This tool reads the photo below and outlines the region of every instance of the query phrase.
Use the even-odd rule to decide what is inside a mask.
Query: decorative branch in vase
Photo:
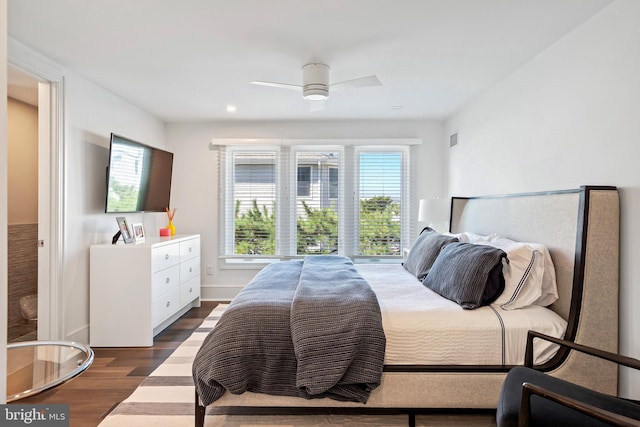
[[[168,225],[165,227],[171,230],[171,234],[173,237],[176,233],[176,228],[174,224],[173,223],[173,219],[175,215],[177,208],[173,208],[171,211],[168,206],[165,210],[166,213],[168,218]]]

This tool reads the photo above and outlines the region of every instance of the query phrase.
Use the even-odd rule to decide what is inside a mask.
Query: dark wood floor
[[[153,347],[125,348],[94,348],[95,356],[92,366],[82,374],[69,382],[37,395],[15,402],[22,404],[70,404],[70,427],[97,426],[111,410],[130,395],[145,378],[159,365],[201,324],[203,320],[218,303],[212,302],[202,302],[202,307],[192,309],[169,327],[155,337]]]

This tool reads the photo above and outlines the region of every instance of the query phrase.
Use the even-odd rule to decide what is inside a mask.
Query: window
[[[356,257],[384,257],[401,258],[402,241],[408,241],[409,229],[409,146],[382,147],[358,145],[324,146],[292,145],[272,149],[228,146],[220,148],[221,234],[221,256],[231,261],[274,258],[278,259],[318,254],[335,254]]]
[[[360,152],[359,157],[359,254],[376,256],[383,255],[401,255],[401,247],[402,155],[398,152]]]
[[[310,196],[311,180],[311,166],[298,166],[297,171],[297,196],[307,197]]]
[[[329,198],[334,199],[338,198],[338,169],[334,167],[329,167]]]
[[[302,255],[338,253],[338,207],[337,194],[333,200],[329,198],[330,176],[329,171],[331,167],[337,171],[337,166],[340,156],[339,152],[315,151],[304,151],[294,150],[298,174],[297,189],[297,197],[295,209],[296,215],[296,255]],[[306,180],[302,181],[306,185],[307,192],[301,195],[301,177]],[[317,178],[312,181],[310,177],[312,169]]]
[[[227,202],[227,214],[226,225],[233,225],[232,243],[225,252],[232,254],[259,255],[276,255],[276,234],[275,230],[276,212],[276,170],[277,152],[234,152],[231,157],[231,167],[233,179],[230,183]],[[227,227],[227,233],[232,232]]]

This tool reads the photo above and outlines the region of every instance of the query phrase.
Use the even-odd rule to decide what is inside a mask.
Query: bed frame
[[[616,187],[584,186],[579,189],[497,196],[469,197],[453,197],[451,204],[450,232],[470,231],[479,234],[495,233],[519,241],[542,243],[548,247],[555,266],[560,299],[549,307],[568,321],[565,339],[612,352],[618,352],[619,195]],[[415,413],[444,409],[451,410],[496,409],[501,386],[510,366],[421,366],[385,366],[381,386],[372,392],[367,405],[351,402],[340,402],[329,399],[307,399],[251,393],[236,395],[228,393],[207,408],[201,407],[196,393],[196,425],[202,425],[205,413],[216,414],[247,414],[341,412],[409,413],[409,425],[415,423]],[[618,373],[616,366],[575,352],[559,352],[553,359],[539,367],[548,373],[605,393],[617,394]]]

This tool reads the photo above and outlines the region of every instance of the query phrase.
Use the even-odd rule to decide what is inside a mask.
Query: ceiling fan
[[[302,66],[303,78],[303,84],[301,85],[264,81],[252,81],[251,84],[302,91],[304,99],[312,101],[325,101],[329,95],[329,90],[339,90],[349,88],[355,88],[377,86],[383,85],[378,78],[374,75],[367,76],[335,83],[329,83],[329,72],[330,68],[327,64],[314,63],[310,63]],[[323,105],[316,102],[311,102],[312,111],[322,109]]]

